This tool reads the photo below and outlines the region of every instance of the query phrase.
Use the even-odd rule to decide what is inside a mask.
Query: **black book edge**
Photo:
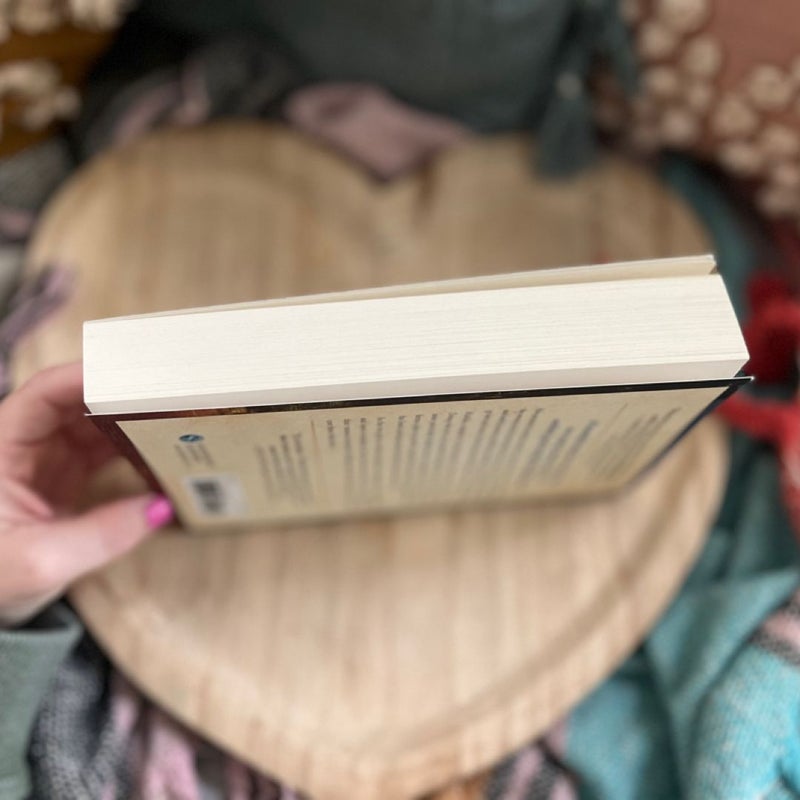
[[[664,448],[627,483],[623,489],[627,490],[639,482],[663,460],[674,448],[680,442],[694,429],[701,420],[712,413],[720,405],[743,386],[752,382],[753,378],[750,376],[740,375],[729,381],[719,396],[708,405],[687,424]],[[709,387],[715,384],[709,382]]]
[[[637,483],[661,461],[700,421],[740,388],[752,381],[752,377],[739,374],[732,378],[695,381],[569,387],[552,389],[518,390],[410,396],[258,406],[250,406],[155,412],[95,414],[87,410],[86,416],[105,434],[112,440],[121,455],[128,459],[154,492],[163,494],[163,488],[154,473],[130,440],[118,425],[119,421],[212,416],[363,407],[477,400],[493,400],[540,397],[574,396],[580,395],[682,390],[719,387],[721,393],[689,422],[668,445],[621,489],[626,490]],[[178,515],[176,522],[181,527],[187,527]]]

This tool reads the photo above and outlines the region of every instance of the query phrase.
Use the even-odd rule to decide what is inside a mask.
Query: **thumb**
[[[65,585],[86,573],[98,568],[129,551],[156,530],[170,522],[174,516],[172,506],[165,497],[158,495],[143,495],[120,500],[103,505],[77,516],[42,525],[39,541],[41,553],[46,554],[47,563],[44,568],[53,583]]]

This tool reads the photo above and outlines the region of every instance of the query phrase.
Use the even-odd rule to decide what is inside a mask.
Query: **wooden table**
[[[387,800],[415,796],[478,774],[553,724],[634,649],[680,585],[713,518],[724,481],[727,453],[724,435],[714,422],[704,423],[645,480],[613,501],[431,515],[199,539],[178,533],[160,536],[126,559],[82,581],[71,594],[83,617],[111,658],[141,689],[189,725],[249,762],[325,800]],[[79,273],[73,303],[20,349],[18,374],[79,355],[82,319],[179,307],[490,272],[702,252],[709,246],[689,212],[643,171],[612,158],[577,180],[550,185],[532,178],[530,142],[516,137],[474,141],[441,157],[424,171],[390,185],[375,184],[358,170],[282,128],[237,124],[189,132],[167,132],[101,158],[75,177],[48,208],[32,249],[29,270],[57,260]],[[128,491],[137,484],[130,470],[107,475],[99,492]],[[467,788],[451,788],[446,797],[478,796],[480,777]]]

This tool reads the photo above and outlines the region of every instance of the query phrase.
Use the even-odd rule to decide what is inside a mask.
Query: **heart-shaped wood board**
[[[92,631],[113,660],[141,689],[193,728],[251,763],[323,800],[390,800],[418,795],[479,772],[546,729],[603,678],[634,648],[674,594],[697,552],[717,507],[727,463],[724,435],[714,422],[706,422],[634,488],[611,501],[436,514],[203,538],[169,532],[75,587],[71,596]],[[390,185],[377,185],[355,168],[285,129],[251,123],[160,134],[98,159],[71,180],[46,211],[30,255],[29,270],[54,262],[72,267],[80,278],[72,304],[20,348],[18,375],[80,355],[83,319],[293,294],[541,267],[697,253],[708,245],[690,212],[640,169],[612,159],[570,183],[541,183],[532,176],[530,141],[518,137],[474,141],[442,156],[425,170]],[[105,492],[135,489],[136,479],[126,469],[107,477]]]

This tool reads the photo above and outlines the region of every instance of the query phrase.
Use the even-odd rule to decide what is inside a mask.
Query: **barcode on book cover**
[[[232,474],[215,474],[217,475],[185,476],[184,482],[197,513],[205,516],[222,517],[240,516],[244,514],[245,508],[243,487],[238,477]]]

